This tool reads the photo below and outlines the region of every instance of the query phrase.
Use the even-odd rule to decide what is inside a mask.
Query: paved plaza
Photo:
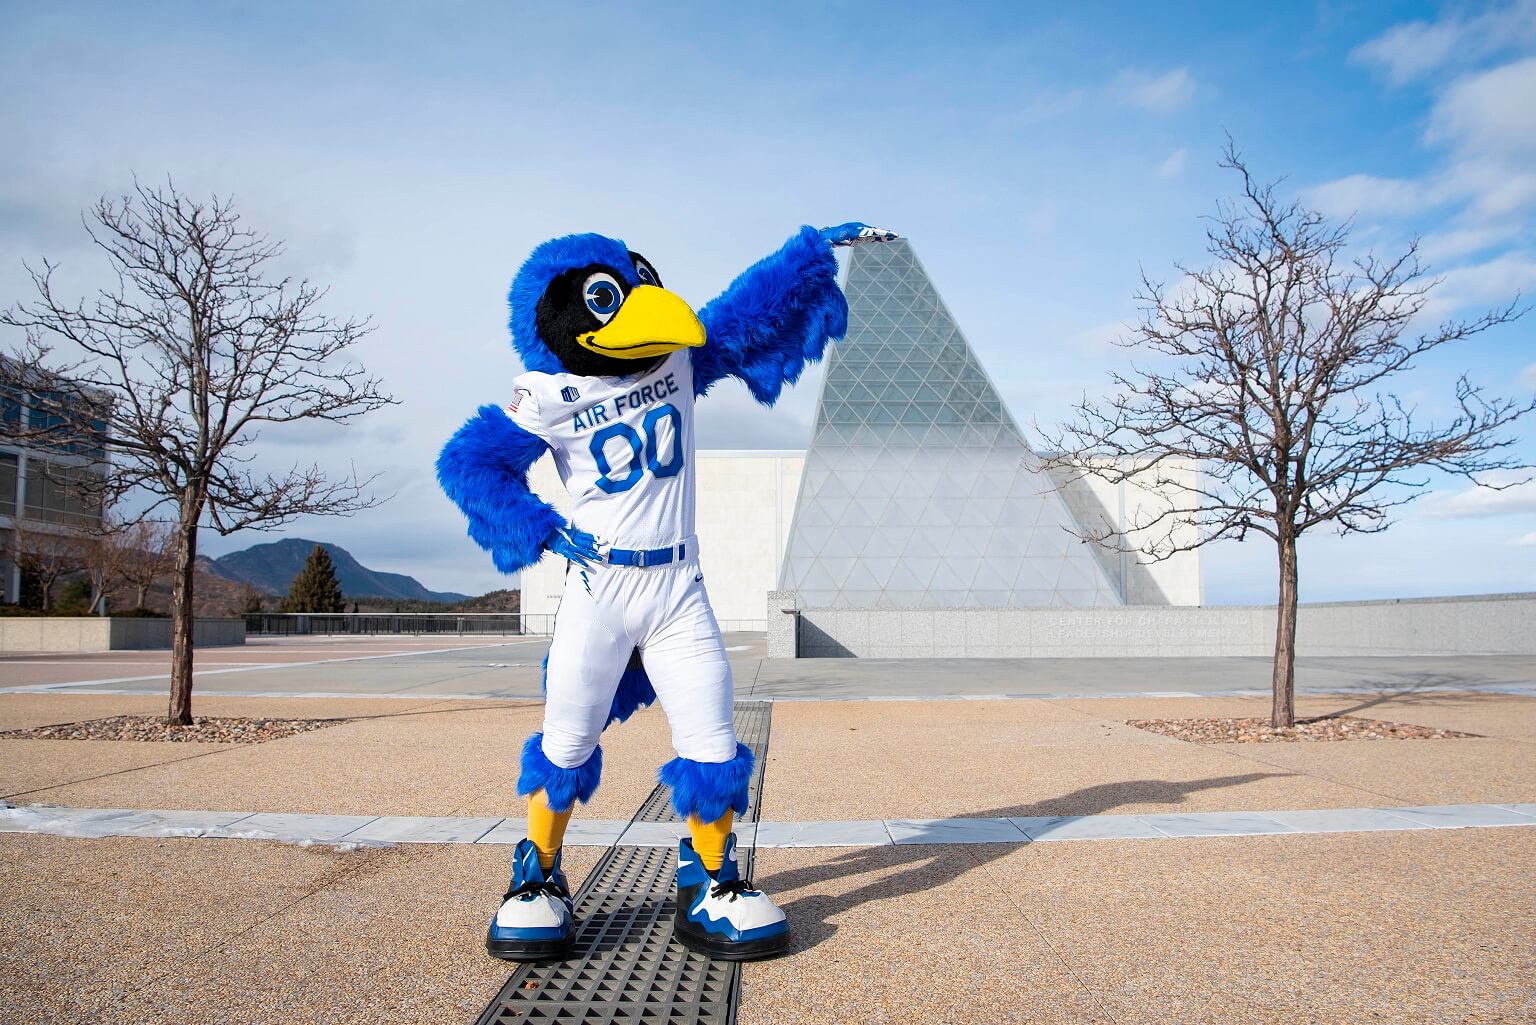
[[[1268,694],[1271,662],[1266,658],[801,659],[767,659],[761,633],[726,634],[738,697],[774,700],[971,697],[1074,697]],[[350,696],[405,699],[538,698],[547,637],[446,635],[418,636],[253,637],[246,646],[202,649],[197,660],[197,693],[236,696]],[[1298,658],[1298,692],[1335,693],[1475,692],[1536,695],[1536,655]],[[0,655],[0,692],[44,690],[108,694],[162,694],[168,682],[168,651],[116,651],[103,653]]]
[[[760,636],[731,636],[739,698],[774,698],[757,840],[755,878],[787,907],[797,938],[789,957],[743,968],[740,1022],[1510,1022],[1536,1019],[1536,907],[1529,887],[1536,859],[1536,658],[1304,659],[1300,714],[1343,712],[1477,734],[1469,739],[1196,745],[1126,726],[1128,718],[1264,715],[1264,660],[765,661]],[[0,922],[0,1020],[8,1022],[471,1022],[507,979],[509,967],[484,955],[483,928],[499,897],[522,808],[513,791],[520,742],[537,724],[541,638],[274,638],[202,653],[195,711],[204,715],[350,719],[343,724],[257,745],[0,739],[0,829],[1,866],[9,902]],[[15,655],[0,660],[0,730],[163,710],[165,653],[116,652],[91,656]],[[576,821],[566,863],[574,885],[612,842],[666,844],[671,833],[629,825],[670,753],[665,717],[650,709],[605,736],[605,783]]]

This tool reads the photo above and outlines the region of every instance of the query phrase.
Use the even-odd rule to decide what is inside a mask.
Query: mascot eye
[[[625,298],[624,292],[616,277],[603,271],[589,275],[583,287],[583,293],[587,307],[600,321],[605,323],[615,315]]]
[[[634,261],[637,274],[643,284],[659,287],[661,286],[660,278],[652,267],[644,260],[638,258]]]

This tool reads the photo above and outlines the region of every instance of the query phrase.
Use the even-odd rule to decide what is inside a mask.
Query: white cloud
[[[1356,48],[1349,57],[1355,61],[1376,66],[1383,70],[1391,84],[1400,85],[1422,78],[1439,69],[1482,59],[1492,54],[1536,41],[1536,0],[1517,0],[1509,5],[1472,17],[1453,15],[1436,22],[1416,21],[1396,26]]]
[[[1525,547],[1536,547],[1536,530],[1513,539],[1510,543],[1512,546]]]
[[[1187,158],[1187,149],[1180,148],[1168,156],[1158,167],[1156,171],[1157,176],[1161,178],[1172,178],[1181,174],[1186,164]]]
[[[1530,475],[1516,471],[1502,471],[1485,475],[1480,479],[1480,483],[1492,486],[1474,486],[1452,494],[1437,493],[1426,498],[1423,504],[1423,514],[1437,518],[1482,518],[1515,514],[1536,514],[1536,480],[1529,479]]]
[[[1536,94],[1536,57],[1530,57],[1456,79],[1443,93],[1432,108],[1424,138],[1427,144],[1445,146],[1450,152],[1450,163],[1443,175],[1442,188],[1449,193],[1466,198],[1471,204],[1471,212],[1483,219],[1503,219],[1536,203],[1536,104],[1529,99]]]
[[[1355,50],[1353,58],[1382,66],[1393,81],[1402,82],[1436,73],[1438,79],[1421,138],[1424,145],[1440,154],[1439,162],[1420,178],[1394,178],[1355,173],[1308,189],[1304,199],[1328,216],[1359,218],[1367,235],[1387,224],[1384,236],[1400,238],[1437,212],[1439,223],[1421,242],[1421,255],[1444,278],[1425,313],[1439,318],[1468,306],[1501,304],[1536,285],[1536,254],[1529,245],[1532,212],[1536,210],[1536,102],[1536,56],[1525,56],[1536,43],[1536,0],[1525,0],[1475,16],[1449,16],[1435,23],[1419,22],[1399,26]],[[1515,59],[1501,58],[1495,66],[1473,66],[1510,49],[1525,52]]]
[[[1536,56],[1527,58],[1455,79],[1435,104],[1426,137],[1430,142],[1447,141],[1456,146],[1505,155],[1527,155],[1536,151],[1536,103],[1531,102],[1536,93]]]
[[[1134,70],[1123,71],[1117,78],[1111,90],[1120,102],[1155,114],[1169,114],[1184,106],[1194,95],[1196,87],[1195,81],[1187,68],[1177,68],[1157,76]]]
[[[1501,306],[1507,304],[1519,294],[1529,295],[1536,290],[1536,255],[1509,252],[1481,263],[1454,268],[1438,275],[1439,283],[1431,293],[1422,312],[1424,318],[1438,319],[1463,308],[1477,306]]]
[[[1482,252],[1492,247],[1509,241],[1520,233],[1522,226],[1518,221],[1507,221],[1500,223],[1479,225],[1474,227],[1458,227],[1427,234],[1421,237],[1419,250],[1422,257],[1432,266],[1448,261]]]
[[[1517,382],[1520,386],[1536,392],[1536,364],[1532,364],[1528,366],[1518,375]]]
[[[1440,201],[1431,189],[1422,183],[1406,179],[1383,178],[1368,174],[1355,174],[1313,187],[1305,191],[1304,198],[1308,203],[1330,217],[1341,218],[1368,216],[1398,217],[1418,213]]]
[[[1439,90],[1426,119],[1422,142],[1445,153],[1442,164],[1421,179],[1396,179],[1356,174],[1314,187],[1307,196],[1324,214],[1390,218],[1410,217],[1452,202],[1460,206],[1451,236],[1442,240],[1441,256],[1448,258],[1482,249],[1481,233],[1495,228],[1512,235],[1520,226],[1509,221],[1536,205],[1536,102],[1536,56],[1526,56],[1492,67],[1458,72]],[[1452,58],[1465,62],[1523,43],[1536,47],[1536,0],[1529,1],[1470,20],[1449,19],[1432,27],[1420,22],[1397,28],[1356,51],[1356,55],[1383,63],[1397,76],[1435,68]],[[1390,49],[1394,57],[1379,56]]]

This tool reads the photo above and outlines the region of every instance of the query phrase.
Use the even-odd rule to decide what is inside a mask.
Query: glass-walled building
[[[780,582],[802,606],[859,609],[1125,605],[1126,591],[1089,544],[1064,496],[1040,464],[906,239],[852,248],[844,288],[851,309],[847,337],[832,347]]]
[[[79,418],[71,423],[58,415],[56,396],[0,389],[0,602],[16,603],[21,597],[23,552],[28,545],[67,539],[102,523],[98,484],[106,471],[106,426],[95,410],[83,409]],[[56,439],[38,438],[34,431],[57,430]]]

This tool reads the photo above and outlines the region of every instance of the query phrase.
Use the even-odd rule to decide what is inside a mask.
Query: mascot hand
[[[544,547],[553,553],[584,566],[588,565],[590,561],[603,561],[593,534],[571,527],[559,528],[545,540]]]
[[[898,237],[895,232],[870,226],[861,222],[849,222],[833,227],[821,228],[820,235],[834,246],[845,246],[868,242],[889,241]]]

